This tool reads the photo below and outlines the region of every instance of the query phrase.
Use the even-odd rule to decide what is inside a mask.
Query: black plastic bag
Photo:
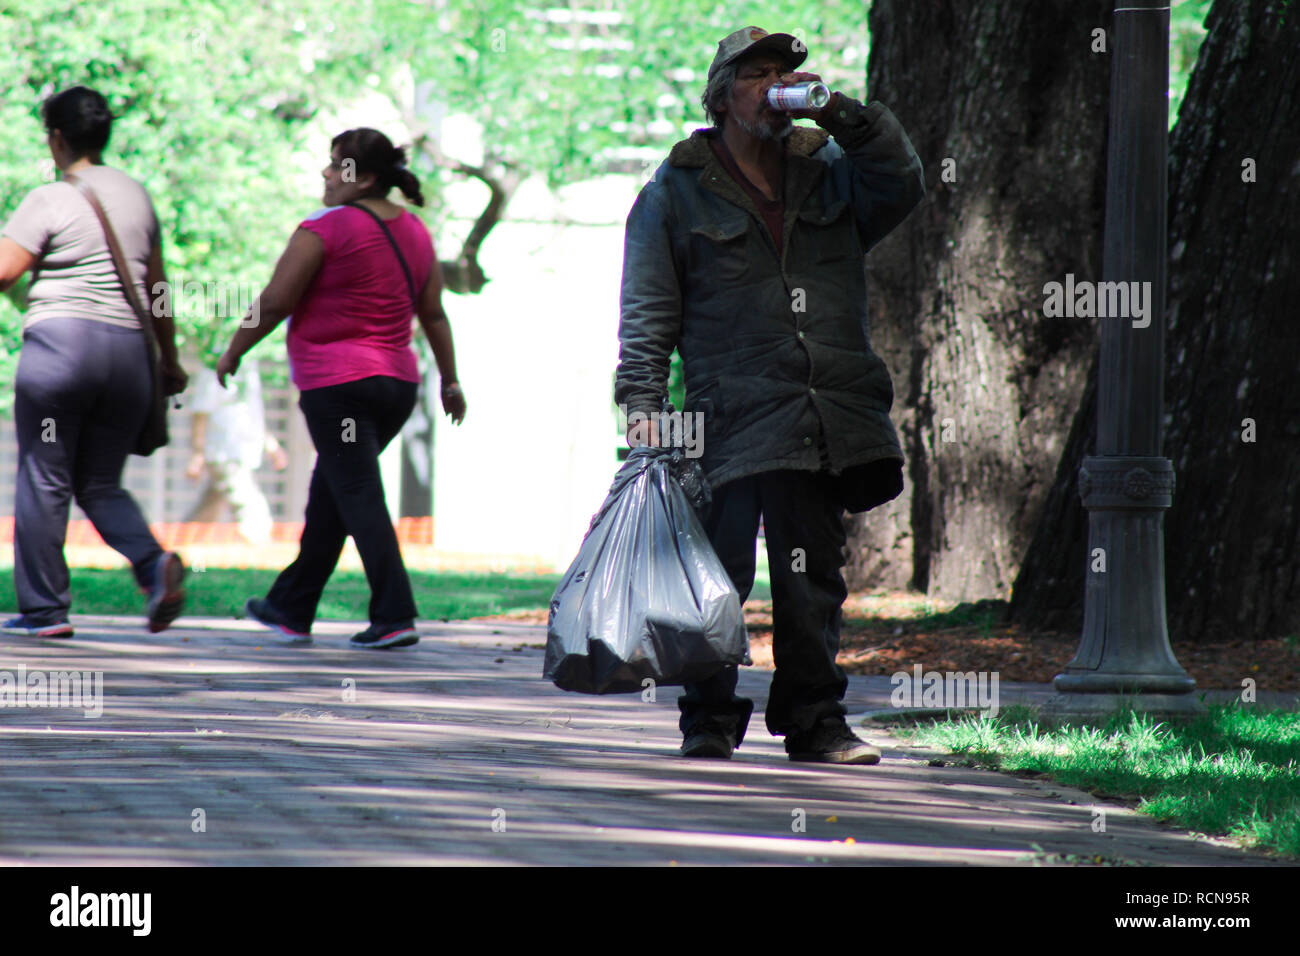
[[[695,462],[683,460],[682,453],[640,446],[631,452],[551,601],[544,675],[563,690],[600,694],[643,691],[650,679],[657,685],[676,685],[706,679],[728,665],[749,663],[747,634],[737,592],[713,550],[681,484],[687,483],[697,504],[707,504],[708,491]]]

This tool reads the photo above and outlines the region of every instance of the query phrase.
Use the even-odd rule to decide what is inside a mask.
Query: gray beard
[[[782,116],[784,122],[781,127],[774,129],[765,123],[754,125],[748,123],[737,116],[728,116],[728,121],[735,122],[737,126],[751,136],[762,141],[773,140],[783,140],[789,137],[793,131],[794,125],[792,120],[787,116]]]

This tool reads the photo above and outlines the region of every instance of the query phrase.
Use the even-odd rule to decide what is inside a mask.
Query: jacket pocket
[[[723,412],[719,384],[718,380],[711,380],[704,384],[688,390],[685,396],[684,408],[704,412],[709,419],[719,416]]]
[[[685,397],[684,410],[689,413],[698,413],[701,417],[697,420],[704,436],[708,436],[711,432],[713,438],[717,438],[722,431],[723,409],[719,383],[715,380],[689,391]]]
[[[744,278],[750,269],[749,231],[751,227],[747,216],[742,211],[739,215],[720,220],[703,223],[691,229],[691,243],[696,272],[703,281],[715,283],[735,282]]]
[[[849,203],[841,198],[824,207],[814,207],[801,210],[798,215],[802,233],[808,244],[810,262],[817,263],[840,261],[856,258],[860,259],[864,255],[856,239],[850,216],[846,215],[849,209]]]
[[[824,207],[814,207],[801,210],[798,219],[816,226],[826,226],[836,221],[842,215],[848,207],[847,201],[839,199]]]

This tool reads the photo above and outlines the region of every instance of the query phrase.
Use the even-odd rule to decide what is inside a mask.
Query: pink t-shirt
[[[321,237],[324,247],[323,264],[289,319],[287,342],[293,382],[301,390],[331,386],[378,375],[419,382],[417,362],[411,346],[414,305],[403,270],[392,247],[378,224],[366,212],[345,205],[320,209],[299,225]],[[406,211],[399,218],[386,222],[411,271],[417,297],[427,281],[434,261],[434,247],[423,221]]]

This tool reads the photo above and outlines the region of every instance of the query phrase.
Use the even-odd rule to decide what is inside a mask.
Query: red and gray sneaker
[[[283,619],[277,611],[265,599],[249,598],[245,605],[245,612],[247,616],[274,630],[283,638],[285,643],[292,645],[308,645],[314,642],[309,630],[305,631],[292,625]]]
[[[798,762],[813,762],[837,764],[877,764],[881,758],[880,750],[857,737],[850,729],[842,717],[824,719],[808,733],[786,736],[785,746],[790,760]]]
[[[185,591],[181,586],[186,570],[180,556],[174,552],[164,552],[155,562],[147,609],[148,628],[151,633],[158,633],[168,628],[181,613],[185,602]]]
[[[349,642],[350,646],[361,648],[384,649],[412,645],[418,642],[418,635],[413,623],[402,625],[378,626],[373,624],[365,630],[353,636]]]
[[[40,638],[61,638],[72,637],[74,633],[72,625],[68,621],[40,624],[32,621],[25,615],[6,620],[0,629],[3,633]]]

